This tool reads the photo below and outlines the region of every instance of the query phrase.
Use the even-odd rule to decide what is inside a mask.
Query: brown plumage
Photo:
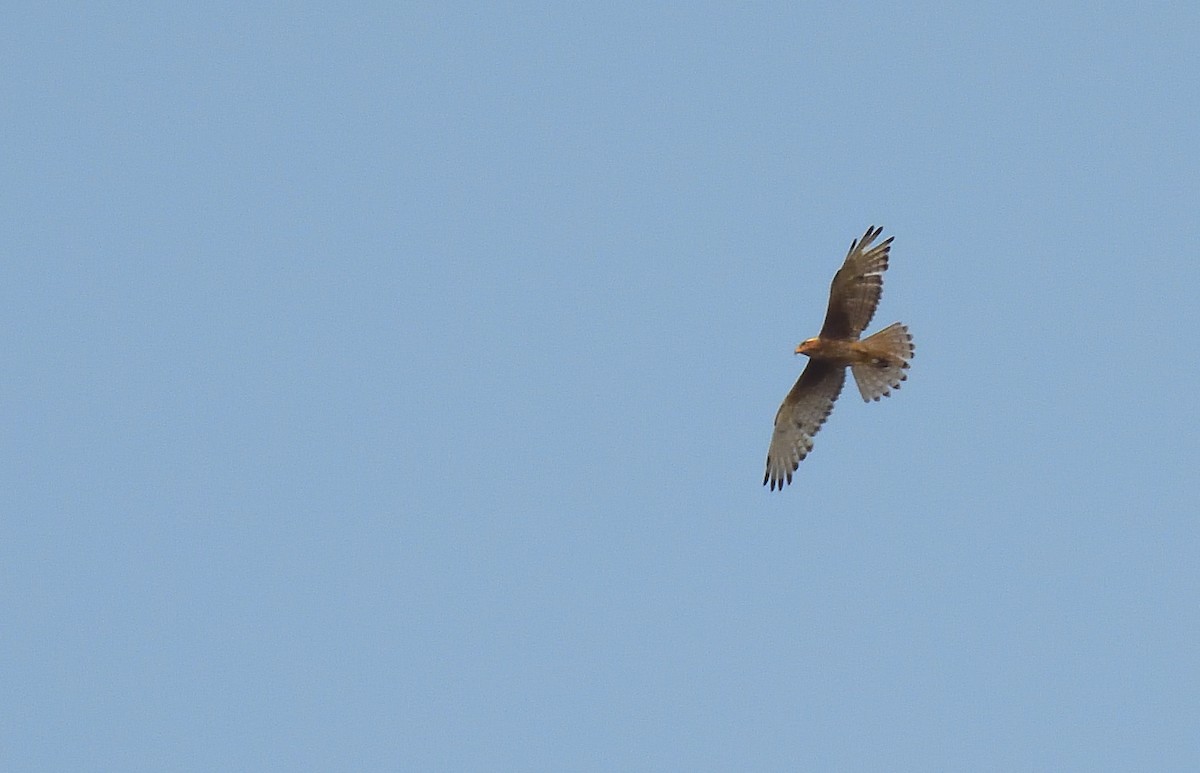
[[[898,322],[860,341],[860,336],[873,317],[882,292],[883,274],[887,268],[893,236],[872,247],[883,229],[869,226],[862,238],[852,243],[843,265],[833,279],[825,322],[818,337],[807,339],[796,348],[796,354],[806,354],[811,360],[779,408],[767,457],[764,484],[775,490],[791,483],[794,471],[812,449],[813,438],[828,416],[844,385],[846,366],[850,367],[861,395],[868,402],[887,396],[905,380],[914,349],[908,329]]]

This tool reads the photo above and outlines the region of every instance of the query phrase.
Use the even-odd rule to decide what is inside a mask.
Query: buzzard
[[[832,281],[827,315],[818,337],[806,339],[794,351],[810,357],[807,366],[779,408],[767,457],[764,482],[773,491],[791,483],[794,472],[813,447],[813,438],[827,418],[844,385],[846,366],[850,367],[863,399],[868,402],[887,396],[905,380],[914,349],[911,336],[906,326],[897,322],[862,340],[860,336],[873,317],[881,295],[883,275],[887,268],[892,236],[872,247],[883,229],[871,226],[860,239],[853,241],[843,265]]]

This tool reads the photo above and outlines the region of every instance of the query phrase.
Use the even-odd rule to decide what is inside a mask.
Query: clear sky
[[[1200,411],[1191,390],[1198,380],[1200,160],[1200,7],[1193,3],[815,4],[429,4],[13,4],[0,21],[0,295],[0,510],[0,753],[4,770],[1086,770],[1200,770]],[[852,239],[874,223],[896,238],[876,328],[899,319],[911,325],[918,349],[908,383],[891,398],[866,406],[849,386],[787,491],[760,486],[774,411],[805,363],[792,349],[820,328],[830,280]]]

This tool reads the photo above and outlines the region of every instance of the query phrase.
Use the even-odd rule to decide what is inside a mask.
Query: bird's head
[[[809,338],[799,344],[795,350],[795,354],[810,354],[816,347],[818,343],[818,338]]]

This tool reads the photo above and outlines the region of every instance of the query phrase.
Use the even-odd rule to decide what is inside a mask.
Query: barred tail
[[[914,351],[911,335],[904,324],[896,323],[860,341],[861,346],[871,357],[870,361],[851,365],[851,369],[863,399],[868,402],[890,395],[892,389],[898,389],[907,376],[907,370]]]

